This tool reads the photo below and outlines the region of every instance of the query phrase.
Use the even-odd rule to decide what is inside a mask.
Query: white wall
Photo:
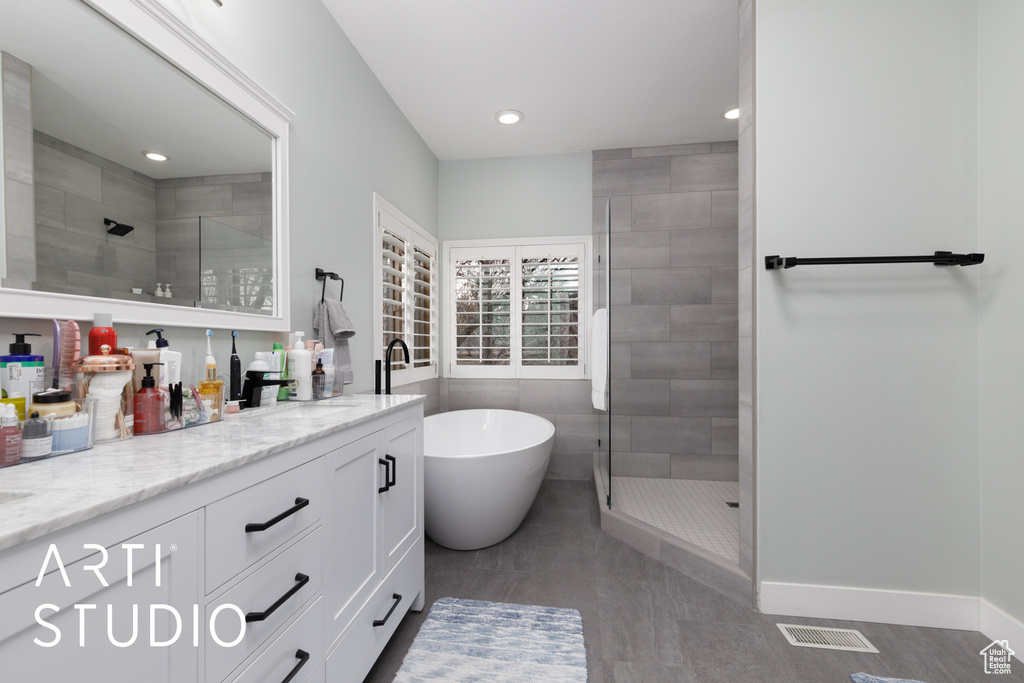
[[[1020,527],[1022,506],[1020,493],[1024,487],[1024,419],[1024,357],[1021,340],[1024,335],[1024,318],[1021,314],[1021,298],[1024,291],[1024,270],[1017,259],[1024,253],[1024,204],[1019,200],[1024,183],[1024,134],[1012,112],[1024,111],[1024,4],[1014,0],[985,0],[979,3],[978,120],[979,164],[979,246],[987,255],[981,278],[980,376],[981,380],[981,455],[982,597],[1019,620],[1024,622],[1024,544]]]
[[[589,235],[592,230],[592,182],[591,155],[582,153],[440,162],[438,212],[439,235],[442,240],[577,235]]]
[[[340,273],[346,280],[345,305],[357,331],[352,344],[356,383],[345,391],[358,391],[372,388],[371,278],[372,254],[372,191],[377,191],[426,229],[437,234],[437,160],[388,95],[319,0],[251,0],[226,2],[219,9],[212,1],[166,0],[166,5],[235,64],[297,113],[292,123],[290,158],[291,307],[293,328],[311,332],[312,314],[321,287],[313,275],[316,266]],[[0,348],[6,349],[8,331],[48,331],[48,324],[0,318]],[[186,330],[169,330],[168,335],[182,346],[203,345],[202,334]],[[250,333],[245,347],[268,348],[280,335]],[[90,306],[81,313],[85,321],[100,307]],[[126,332],[133,338],[141,332],[133,329]]]
[[[757,349],[758,557],[761,581],[978,596],[980,584],[977,281],[983,266],[967,269],[914,265],[807,266],[777,273],[757,266]],[[972,0],[844,0],[756,0],[757,176],[758,257],[917,254],[939,250],[976,251],[976,6]]]

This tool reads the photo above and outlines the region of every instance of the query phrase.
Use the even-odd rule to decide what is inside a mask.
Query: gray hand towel
[[[351,358],[348,341],[355,333],[351,322],[340,301],[326,300],[318,303],[313,322],[314,333],[323,340],[325,348],[335,348],[334,361],[335,377],[340,379],[340,384],[351,384],[354,380]]]

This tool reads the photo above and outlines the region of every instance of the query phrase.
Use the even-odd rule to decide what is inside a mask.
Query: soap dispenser
[[[296,331],[297,338],[293,349],[287,352],[287,378],[293,380],[290,396],[296,400],[307,401],[312,399],[312,375],[311,354],[303,341],[304,331]]]
[[[142,387],[134,398],[134,434],[155,434],[165,431],[165,411],[168,405],[168,394],[161,388],[157,387],[156,379],[152,375],[153,367],[163,363],[144,363],[145,376],[142,380]]]
[[[182,352],[171,350],[169,340],[163,337],[164,330],[160,328],[149,330],[146,334],[156,334],[155,347],[160,350],[160,362],[163,366],[159,374],[161,379],[158,383],[159,386],[164,387],[171,384],[178,384],[181,380],[181,370]]]

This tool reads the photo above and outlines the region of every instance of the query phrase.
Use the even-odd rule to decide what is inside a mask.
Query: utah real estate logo
[[[1008,640],[996,640],[979,652],[984,658],[984,674],[1011,674],[1011,657],[1016,653],[1009,648]]]

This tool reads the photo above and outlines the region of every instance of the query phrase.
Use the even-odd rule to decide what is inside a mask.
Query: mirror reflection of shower
[[[220,310],[233,310],[243,312],[272,314],[274,289],[273,282],[273,257],[272,242],[264,238],[224,224],[210,217],[200,217],[200,307],[214,307]]]

